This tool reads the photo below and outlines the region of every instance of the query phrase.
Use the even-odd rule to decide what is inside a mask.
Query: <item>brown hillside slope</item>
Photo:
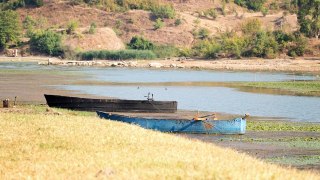
[[[242,23],[248,19],[253,18],[257,18],[261,20],[266,28],[271,29],[277,28],[276,21],[280,20],[283,16],[281,12],[263,17],[261,13],[248,13],[242,8],[231,3],[227,4],[226,9],[227,14],[224,16],[219,14],[216,21],[205,17],[198,17],[199,12],[211,8],[220,9],[221,5],[220,1],[203,0],[201,1],[190,0],[186,1],[182,0],[174,0],[173,3],[177,10],[177,18],[182,19],[182,24],[178,26],[174,26],[175,19],[165,20],[165,27],[154,31],[154,19],[149,11],[138,10],[134,10],[122,13],[113,13],[100,10],[84,5],[71,5],[65,2],[55,3],[49,3],[37,8],[18,9],[22,20],[28,15],[36,19],[44,19],[44,27],[48,27],[65,28],[67,23],[71,20],[79,21],[80,27],[88,27],[93,21],[101,28],[108,27],[113,29],[124,43],[129,42],[133,35],[138,35],[143,36],[153,42],[161,44],[171,44],[182,47],[190,47],[194,42],[196,38],[192,35],[193,31],[202,27],[208,28],[213,35],[217,33],[236,28]],[[93,49],[101,49],[101,43],[94,40],[90,40],[90,37],[96,39],[106,39],[104,33],[97,33],[93,36],[86,36],[86,44],[81,47],[85,50],[87,46]],[[295,30],[297,27],[297,20],[296,15],[287,15],[285,18],[285,28],[289,30]],[[117,41],[117,38],[109,38],[109,41]],[[70,41],[77,41],[70,39]]]
[[[102,28],[98,28],[95,33],[96,34],[87,34],[89,27],[86,28],[79,28],[77,34],[83,34],[79,37],[69,36],[64,40],[64,45],[69,46],[71,49],[76,50],[102,50],[106,49],[111,50],[118,50],[125,49],[125,46],[121,39],[117,37],[116,33],[111,29],[106,27]]]

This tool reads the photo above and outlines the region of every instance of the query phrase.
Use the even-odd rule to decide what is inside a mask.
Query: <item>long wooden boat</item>
[[[173,113],[177,111],[177,101],[156,101],[148,99],[149,100],[134,100],[112,99],[97,99],[87,98],[73,97],[56,95],[52,95],[44,94],[46,100],[49,107],[64,108],[73,110],[86,111],[96,111],[119,112],[138,112],[167,113]]]
[[[197,120],[175,119],[160,119],[137,117],[133,117],[124,115],[108,113],[107,112],[97,111],[97,115],[101,118],[133,124],[137,125],[144,128],[149,129],[155,130],[163,132],[187,133],[208,134],[244,134],[246,129],[246,121],[245,117],[243,118],[237,118],[229,120]]]

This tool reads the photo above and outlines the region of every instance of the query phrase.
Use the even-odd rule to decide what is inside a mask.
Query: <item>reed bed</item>
[[[106,179],[207,179],[320,179],[319,175],[306,171],[300,171],[267,163],[231,149],[221,148],[211,144],[185,138],[174,135],[147,130],[136,126],[100,119],[93,116],[67,112],[58,113],[52,112],[42,112],[41,108],[34,111],[0,111],[0,179],[91,179],[95,178]]]

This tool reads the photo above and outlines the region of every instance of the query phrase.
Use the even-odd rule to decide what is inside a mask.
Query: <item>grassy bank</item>
[[[287,169],[274,165],[268,164],[256,159],[229,149],[220,148],[213,145],[168,134],[151,131],[127,124],[99,119],[91,113],[81,113],[57,110],[47,111],[42,107],[32,108],[28,107],[8,110],[1,110],[0,121],[0,179],[37,178],[41,179],[48,178],[70,179],[81,178],[127,178],[136,179],[159,178],[168,178],[172,179],[181,178],[214,179],[318,179],[318,175],[308,172],[302,172],[292,169]]]
[[[290,92],[297,95],[316,96],[320,96],[320,81],[290,81],[286,82],[253,82],[239,83],[239,85],[246,87],[254,88],[258,88],[273,89],[285,91]]]

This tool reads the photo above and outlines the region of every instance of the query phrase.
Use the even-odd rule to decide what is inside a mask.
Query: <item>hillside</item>
[[[119,37],[124,43],[128,43],[134,35],[141,35],[153,42],[161,44],[172,44],[181,47],[185,46],[189,47],[194,43],[195,39],[192,33],[195,28],[208,28],[213,35],[220,32],[224,32],[228,30],[236,29],[242,23],[248,19],[257,18],[261,20],[266,29],[277,29],[276,23],[283,15],[282,11],[264,17],[260,12],[251,13],[240,7],[233,4],[227,5],[227,15],[224,16],[220,14],[215,20],[204,17],[199,17],[199,12],[212,8],[221,9],[221,3],[206,0],[202,1],[189,1],[181,3],[178,1],[172,1],[177,10],[177,17],[182,19],[183,23],[178,26],[174,26],[174,19],[166,19],[164,27],[154,31],[153,22],[150,12],[142,10],[132,10],[122,13],[108,12],[84,5],[71,5],[67,2],[55,3],[50,3],[38,8],[19,9],[18,11],[21,16],[21,22],[28,15],[35,19],[45,19],[45,27],[65,27],[70,20],[75,20],[79,22],[80,27],[84,28],[89,26],[93,21],[97,24],[99,29],[107,27],[117,30]],[[297,30],[297,18],[295,14],[290,14],[285,17],[287,30]],[[106,39],[110,41],[117,41],[117,37],[112,38],[103,36],[105,34],[98,34],[90,37],[93,39]],[[87,43],[87,47],[95,47],[100,50],[99,43],[93,40]],[[239,13],[238,17],[233,11],[235,7]],[[201,22],[199,24],[195,23],[197,19]],[[84,46],[82,50],[88,50]]]
[[[70,22],[77,22],[76,31],[63,37],[62,42],[62,48],[77,52],[83,52],[91,50],[119,50],[126,49],[126,46],[134,36],[138,36],[142,37],[158,46],[167,46],[187,50],[182,53],[172,53],[169,55],[157,55],[157,57],[178,56],[190,56],[191,48],[196,57],[213,58],[220,57],[220,54],[227,54],[226,57],[239,57],[244,55],[248,56],[248,48],[253,48],[240,42],[233,42],[242,48],[234,47],[229,48],[222,47],[222,52],[217,51],[212,54],[206,49],[197,49],[197,45],[209,39],[212,45],[212,39],[216,38],[215,43],[221,44],[221,38],[231,32],[239,35],[231,35],[231,41],[238,41],[234,39],[242,33],[242,26],[248,22],[256,20],[261,23],[262,29],[266,32],[280,31],[291,35],[291,40],[284,45],[277,45],[280,47],[271,47],[271,51],[266,49],[260,54],[249,52],[250,56],[274,58],[279,54],[286,54],[294,56],[301,56],[305,54],[308,56],[319,56],[320,40],[308,39],[307,48],[303,48],[303,52],[297,51],[298,45],[302,43],[291,33],[299,30],[297,15],[284,8],[288,8],[284,1],[266,1],[261,8],[261,10],[251,10],[236,4],[231,1],[227,3],[223,0],[203,0],[199,1],[193,0],[153,0],[149,1],[143,0],[121,1],[122,4],[116,1],[100,0],[85,3],[81,1],[44,1],[42,5],[38,7],[22,5],[24,7],[16,8],[21,24],[23,24],[27,18],[34,20],[38,29],[51,29],[62,33],[66,32]],[[153,13],[155,7],[163,11],[159,13],[170,13],[170,11],[175,11],[173,17],[158,17]],[[96,33],[88,33],[89,28],[93,23],[96,29]],[[201,54],[196,52],[206,51]],[[11,0],[7,2],[15,2],[15,0]],[[245,41],[251,41],[248,37]],[[28,31],[24,28],[23,32]]]

